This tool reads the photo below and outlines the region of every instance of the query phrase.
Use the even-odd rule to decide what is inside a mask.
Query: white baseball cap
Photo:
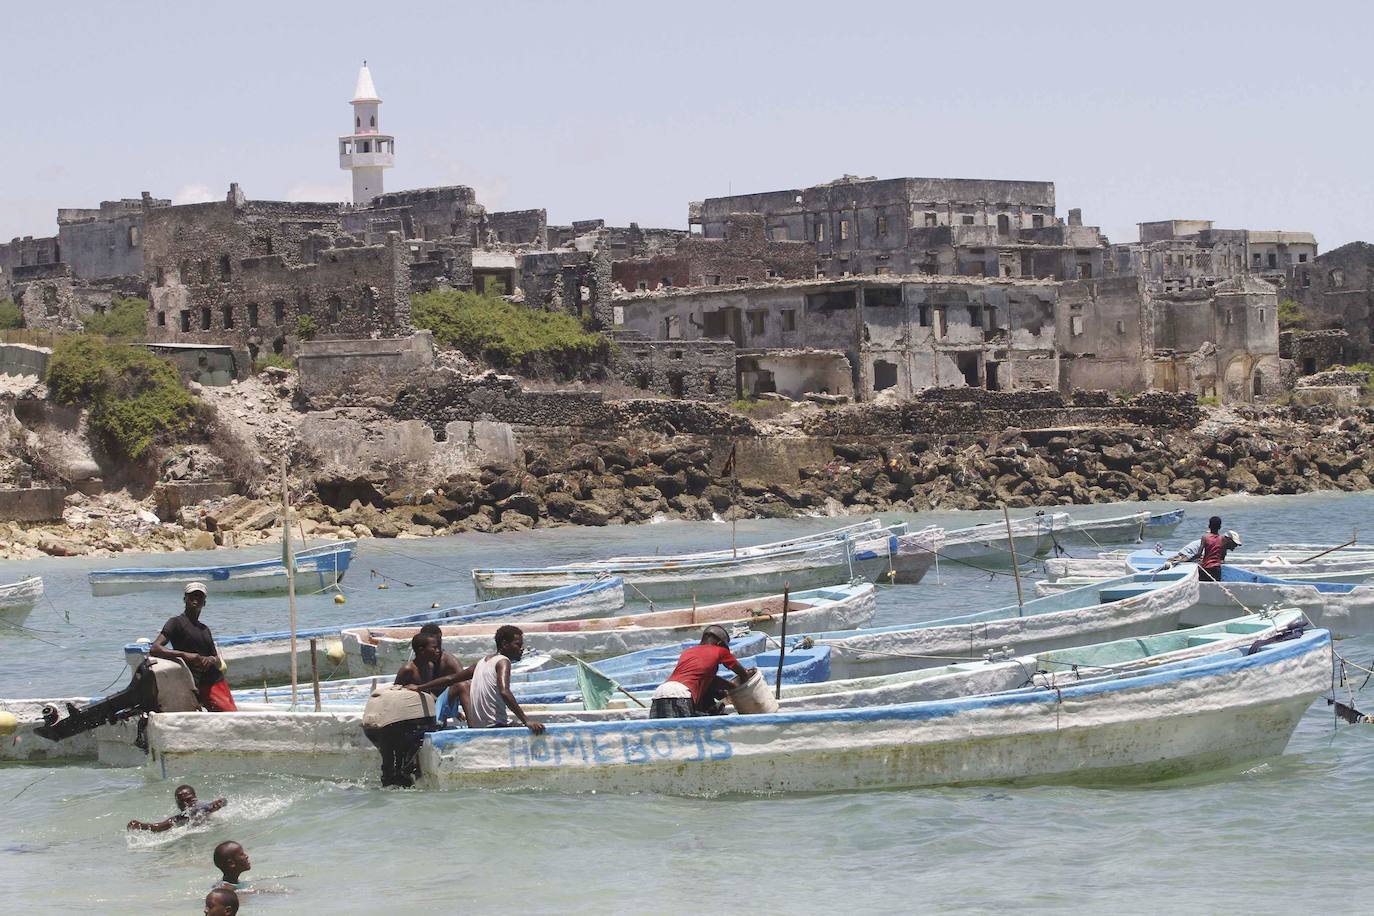
[[[1241,536],[1234,530],[1227,531],[1225,536],[1233,542],[1237,546],[1241,546],[1242,542]]]
[[[194,581],[187,584],[184,588],[184,594],[188,595],[198,591],[200,594],[208,596],[208,590],[204,583],[198,581]]]

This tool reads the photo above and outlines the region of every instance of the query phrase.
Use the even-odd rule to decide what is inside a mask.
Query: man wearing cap
[[[1165,563],[1163,568],[1167,569],[1180,562],[1197,562],[1200,581],[1220,581],[1222,569],[1227,553],[1241,545],[1241,537],[1235,530],[1229,530],[1223,536],[1220,532],[1222,520],[1219,516],[1212,516],[1208,522],[1209,532],[1198,540],[1190,543]]]
[[[685,649],[667,681],[658,687],[653,695],[650,712],[650,718],[674,718],[717,714],[722,690],[734,689],[747,680],[756,670],[744,668],[728,649],[729,635],[721,625],[711,625],[706,628],[698,645]],[[722,664],[736,675],[737,680],[718,678],[715,673]]]
[[[192,672],[201,705],[209,711],[236,711],[236,706],[222,671],[223,664],[216,647],[210,629],[199,619],[206,602],[207,588],[202,582],[190,582],[184,588],[184,612],[167,620],[149,652],[153,657],[183,660]]]

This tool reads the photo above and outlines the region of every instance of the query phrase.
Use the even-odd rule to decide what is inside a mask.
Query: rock
[[[533,519],[537,519],[543,514],[542,505],[538,498],[528,493],[522,491],[513,494],[499,502],[497,506],[501,511],[503,521],[507,512],[516,512]]]
[[[687,480],[684,472],[679,471],[675,474],[660,474],[655,477],[652,484],[664,497],[670,498],[684,493],[687,488]]]
[[[216,545],[213,534],[208,531],[198,531],[193,533],[186,543],[187,550],[209,550],[214,549]]]
[[[605,526],[610,521],[611,515],[607,509],[594,501],[578,501],[568,516],[571,521],[578,525],[597,526]]]
[[[502,513],[500,520],[491,530],[495,532],[527,530],[534,527],[536,520],[529,516],[516,511],[507,511]]]
[[[579,502],[571,494],[560,492],[554,492],[546,495],[544,505],[548,515],[553,518],[564,519],[570,519]]]
[[[1253,494],[1259,491],[1261,485],[1259,479],[1251,472],[1243,466],[1237,466],[1230,469],[1226,476],[1226,483],[1227,489],[1237,492],[1244,492]]]

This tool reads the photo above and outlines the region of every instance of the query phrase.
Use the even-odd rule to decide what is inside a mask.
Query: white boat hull
[[[781,614],[724,620],[699,619],[672,626],[618,626],[602,629],[573,629],[551,632],[526,632],[525,646],[553,654],[574,655],[588,661],[697,638],[707,623],[719,623],[728,629],[736,625],[772,635],[780,634],[782,622]],[[350,676],[391,675],[411,657],[410,635],[368,635],[366,631],[348,630],[343,633]],[[788,627],[791,632],[824,629],[846,629],[864,625],[871,620],[876,610],[873,587],[866,585],[841,600],[819,602],[813,607],[788,610]],[[495,651],[491,632],[468,635],[451,635],[446,631],[442,639],[445,650],[464,658],[480,657]]]
[[[1195,572],[1175,582],[1119,601],[1055,611],[937,625],[862,631],[847,636],[824,634],[818,641],[832,647],[832,678],[848,678],[886,674],[982,657],[985,653],[1007,647],[1014,653],[1022,654],[1136,636],[1150,635],[1178,628],[1183,611],[1197,601],[1198,586]],[[1225,616],[1234,617],[1244,612],[1237,610]]]
[[[227,665],[226,676],[232,688],[250,688],[290,683],[290,637],[278,638],[233,643],[226,641],[219,649]],[[516,622],[522,620],[558,620],[600,616],[619,610],[624,604],[624,590],[618,586],[585,592],[532,608],[524,612],[514,605],[511,614],[501,616],[501,622]],[[299,681],[308,682],[310,675],[309,636],[317,638],[317,664],[321,681],[346,676],[350,670],[348,659],[336,663],[327,658],[330,648],[344,645],[343,630],[358,625],[353,624],[322,632],[314,629],[297,638],[297,668]]]
[[[540,737],[521,730],[446,731],[428,736],[420,760],[427,784],[443,788],[535,789],[559,792],[644,792],[700,796],[742,793],[811,792],[995,783],[1064,783],[1089,785],[1142,782],[1234,765],[1282,752],[1303,712],[1330,683],[1330,636],[1320,631],[1247,657],[1228,656],[1200,661],[1183,673],[1161,671],[1126,679],[921,704],[741,717],[585,723],[552,726]]]
[[[1346,594],[1322,592],[1310,585],[1231,582],[1200,582],[1198,601],[1184,612],[1181,620],[1184,625],[1193,626],[1211,623],[1244,613],[1255,613],[1272,608],[1295,608],[1303,611],[1314,626],[1330,630],[1335,638],[1351,638],[1374,634],[1374,586],[1356,586]]]
[[[652,600],[687,598],[720,598],[743,594],[781,591],[785,585],[797,591],[855,578],[887,583],[897,575],[903,582],[918,582],[935,558],[916,550],[901,551],[903,544],[915,545],[925,533],[882,533],[860,534],[851,539],[809,544],[777,552],[734,558],[722,556],[645,566],[616,567],[611,571],[625,579],[627,592]],[[476,593],[483,598],[518,594],[585,581],[591,573],[584,567],[519,570],[473,570]]]
[[[33,577],[14,583],[0,586],[0,620],[13,624],[23,624],[44,592],[42,577]],[[13,628],[0,627],[0,636],[6,635],[6,629],[14,633]]]

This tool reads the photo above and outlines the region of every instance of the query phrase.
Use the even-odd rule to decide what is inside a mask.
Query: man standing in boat
[[[208,711],[236,711],[236,706],[223,673],[223,665],[209,627],[199,621],[206,602],[207,588],[202,582],[191,582],[184,587],[184,612],[167,620],[149,652],[153,657],[184,661],[191,671],[196,685],[199,702]]]
[[[673,718],[715,714],[719,707],[720,699],[724,692],[739,686],[749,679],[756,669],[746,669],[729,650],[729,634],[721,625],[711,625],[706,628],[698,645],[684,651],[668,679],[656,689],[651,702],[650,718]],[[722,664],[737,676],[735,681],[717,677],[716,672]]]
[[[1240,535],[1233,530],[1220,534],[1222,519],[1218,516],[1212,516],[1208,522],[1209,532],[1198,540],[1187,545],[1178,553],[1165,562],[1163,568],[1167,569],[1180,562],[1197,562],[1200,581],[1220,581],[1222,569],[1228,552],[1239,547],[1242,543]]]

